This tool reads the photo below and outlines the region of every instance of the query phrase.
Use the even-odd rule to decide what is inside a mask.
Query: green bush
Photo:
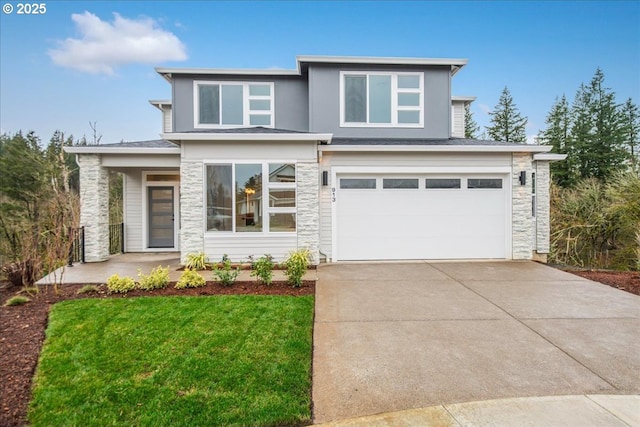
[[[185,269],[182,273],[178,281],[175,286],[176,289],[195,288],[205,286],[206,282],[204,277],[201,274],[194,270],[189,269]]]
[[[85,285],[76,292],[78,294],[97,293],[99,289],[98,288],[97,286],[93,285]]]
[[[230,260],[226,254],[222,257],[222,267],[216,264],[213,271],[214,279],[220,282],[224,286],[232,286],[235,282],[240,272],[240,267],[233,268]]]
[[[136,288],[136,284],[132,277],[121,277],[117,274],[114,274],[107,279],[107,287],[110,292],[117,293],[126,293]]]
[[[144,275],[140,269],[138,275],[139,279],[138,284],[138,288],[144,290],[148,290],[161,289],[166,288],[169,282],[169,267],[163,268],[161,265],[151,271],[149,275]]]
[[[17,295],[19,296],[14,296],[10,298],[5,302],[5,306],[17,306],[25,304],[31,301],[28,297]]]
[[[207,262],[206,256],[203,251],[198,253],[191,253],[187,254],[184,265],[186,269],[195,270],[202,270],[206,268],[206,260]]]
[[[290,284],[295,287],[300,287],[302,284],[302,279],[310,263],[310,251],[305,248],[289,252],[289,257],[285,260],[283,264],[285,267],[285,274],[287,277]]]
[[[270,254],[266,254],[252,262],[252,267],[251,276],[258,278],[259,282],[267,285],[271,284],[273,276],[273,269],[274,267],[273,258]]]

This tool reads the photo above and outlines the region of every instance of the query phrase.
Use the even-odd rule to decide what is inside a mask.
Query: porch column
[[[319,164],[315,163],[297,163],[297,244],[298,248],[308,248],[311,253],[311,262],[316,266],[319,262]]]
[[[532,207],[532,155],[529,153],[512,153],[512,259],[532,259],[533,253],[533,243],[534,235],[532,230],[533,226]],[[526,172],[526,184],[522,185],[519,178],[522,171]]]
[[[204,252],[204,215],[203,217],[204,203],[203,197],[204,191],[203,163],[200,161],[187,161],[182,159],[180,169],[180,219],[181,223],[180,234],[180,240],[181,262],[185,262],[187,254]]]
[[[551,181],[549,161],[539,161],[535,161],[536,181],[536,250],[539,259],[546,262],[546,257],[550,250],[550,181]]]
[[[78,158],[80,182],[80,225],[85,227],[85,258],[87,262],[97,262],[106,260],[109,255],[109,183],[107,170],[102,166],[100,154],[79,154]]]

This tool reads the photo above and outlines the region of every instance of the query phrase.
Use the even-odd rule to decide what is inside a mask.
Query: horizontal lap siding
[[[225,235],[205,234],[204,244],[205,248],[205,253],[210,261],[220,260],[226,253],[233,262],[246,261],[249,256],[259,257],[265,254],[271,254],[277,262],[285,259],[290,251],[297,249],[297,237],[295,234],[283,236],[272,235],[268,236],[250,236],[236,235]]]
[[[453,123],[452,130],[452,137],[457,137],[464,138],[464,103],[454,103],[453,106],[452,119]]]
[[[125,250],[128,252],[139,252],[143,250],[142,193],[142,174],[140,170],[137,170],[123,174],[126,181],[125,187],[126,191],[124,197],[125,197],[126,215],[124,219],[125,231]]]

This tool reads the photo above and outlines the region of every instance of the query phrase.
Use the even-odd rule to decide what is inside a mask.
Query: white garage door
[[[345,176],[338,176],[337,219],[337,256],[339,260],[430,259],[467,259],[506,258],[508,202],[507,175],[459,175],[435,176],[423,175],[401,176]]]

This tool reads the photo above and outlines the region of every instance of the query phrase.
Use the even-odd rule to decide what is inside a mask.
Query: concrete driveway
[[[640,297],[533,262],[413,262],[405,263],[328,264],[320,267],[316,293],[316,314],[314,335],[313,382],[314,421],[318,423],[359,416],[444,404],[514,397],[593,394],[640,394]]]

